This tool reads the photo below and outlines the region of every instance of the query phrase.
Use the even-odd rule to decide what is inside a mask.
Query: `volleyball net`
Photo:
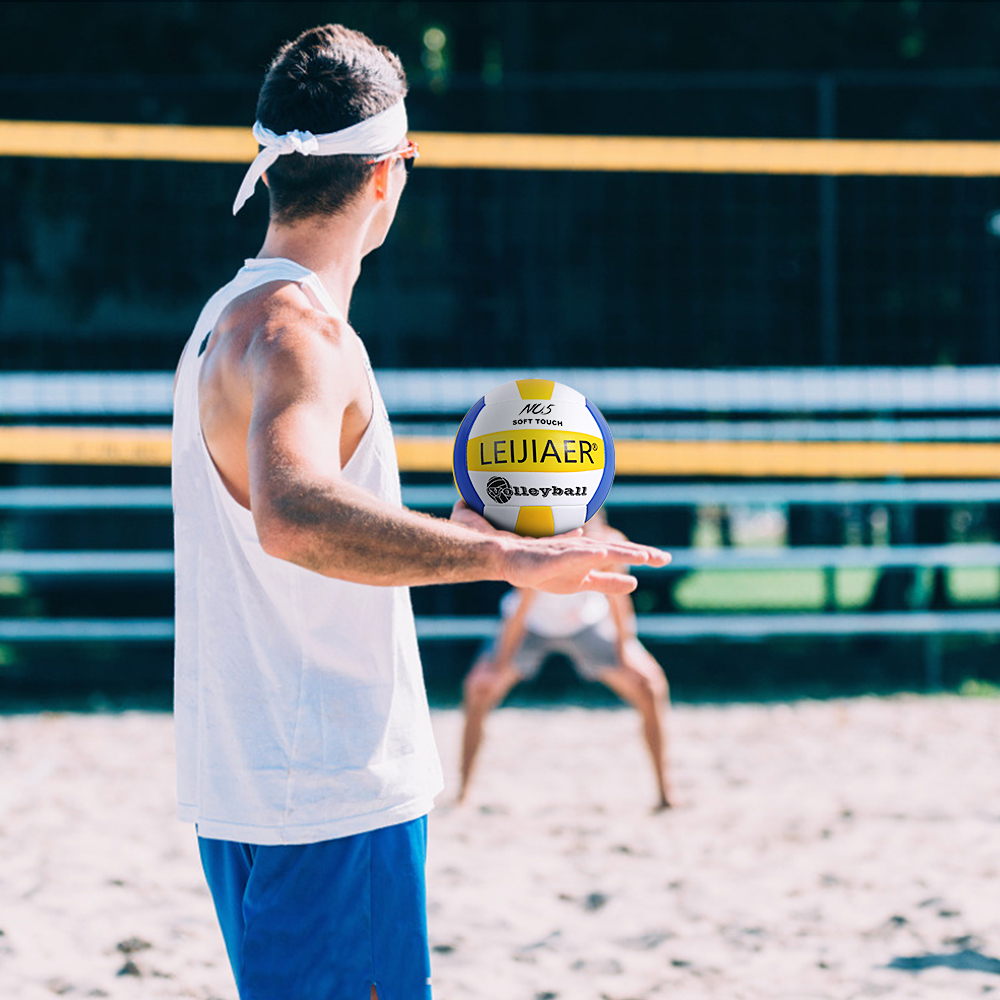
[[[352,305],[352,319],[383,368],[509,367],[514,357],[526,368],[556,366],[695,368],[839,365],[882,366],[1000,364],[1000,144],[980,142],[903,142],[421,133],[421,155],[389,242],[368,259]],[[0,126],[0,181],[12,194],[0,244],[0,346],[6,370],[167,370],[206,296],[230,277],[264,231],[266,200],[260,193],[235,220],[228,209],[254,146],[247,129],[4,121]]]
[[[561,135],[492,133],[410,132],[421,147],[421,166],[450,169],[807,175],[838,176],[995,177],[1000,175],[1000,143],[968,141],[908,141]],[[45,158],[248,164],[258,147],[245,128],[171,125],[140,125],[0,120],[0,155]]]
[[[643,397],[639,377],[625,376],[615,406],[621,472],[635,475],[824,477],[987,478],[995,474],[998,409],[993,367],[956,379],[947,372],[1000,364],[1000,292],[994,279],[1000,246],[1000,143],[441,133],[415,133],[422,155],[390,242],[366,262],[351,316],[381,368],[450,371],[456,385],[468,369],[506,369],[516,357],[523,371],[608,369],[651,374]],[[259,197],[234,221],[227,210],[242,169],[256,151],[247,129],[213,127],[0,121],[0,175],[19,196],[7,220],[0,276],[0,351],[11,377],[0,383],[0,462],[163,465],[170,457],[165,428],[108,425],[144,421],[142,375],[170,371],[202,301],[230,276],[262,230],[266,201]],[[415,414],[412,392],[399,406],[401,466],[412,471],[446,471],[448,412]],[[77,372],[76,392],[97,393],[95,405],[18,410],[13,393],[33,392],[37,401],[60,399],[53,371]],[[885,395],[901,366],[915,366],[894,400]],[[756,370],[704,379],[696,370],[749,366]],[[169,399],[145,422],[165,424]],[[86,372],[121,372],[122,378],[83,379]],[[591,394],[604,407],[603,385]]]

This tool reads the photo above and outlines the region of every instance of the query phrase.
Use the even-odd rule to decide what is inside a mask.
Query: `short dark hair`
[[[399,58],[387,48],[375,45],[366,35],[335,23],[310,29],[281,47],[268,69],[257,102],[257,121],[279,135],[296,129],[317,134],[330,133],[351,126],[393,106],[407,94],[407,81]],[[267,170],[272,218],[285,224],[315,215],[334,215],[352,201],[363,188],[373,169],[362,155],[306,156],[295,153],[282,156]]]

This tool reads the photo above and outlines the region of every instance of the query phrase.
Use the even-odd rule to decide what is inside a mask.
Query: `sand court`
[[[952,999],[1000,994],[1000,791],[998,701],[904,696],[770,705],[680,706],[672,714],[673,754],[680,809],[653,814],[654,785],[633,712],[600,708],[506,708],[492,715],[469,803],[453,807],[461,718],[453,709],[433,713],[450,786],[430,821],[429,902],[436,996],[444,1000],[596,1000],[891,997]],[[172,719],[163,713],[0,717],[0,998],[72,997],[236,999],[199,863],[192,829],[173,820]]]

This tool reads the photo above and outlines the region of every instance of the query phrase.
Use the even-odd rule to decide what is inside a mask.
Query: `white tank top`
[[[536,593],[525,615],[524,623],[527,630],[543,637],[569,637],[591,626],[597,626],[598,634],[612,641],[616,635],[616,628],[610,614],[610,606],[606,596],[593,590],[564,595],[541,592]],[[505,594],[500,603],[502,617],[507,618],[514,614],[521,602],[521,592],[515,589]]]
[[[175,727],[180,819],[197,823],[200,836],[257,844],[298,844],[340,837],[414,819],[428,812],[444,783],[431,727],[408,588],[369,586],[331,579],[266,554],[260,546],[252,514],[232,498],[216,470],[200,429],[198,378],[203,343],[230,301],[263,283],[279,280],[299,282],[318,306],[336,317],[340,314],[316,275],[288,259],[252,260],[205,305],[180,364],[175,399],[172,460],[176,574]],[[363,437],[341,475],[396,507],[401,505],[399,475],[388,417],[362,344],[374,411]]]

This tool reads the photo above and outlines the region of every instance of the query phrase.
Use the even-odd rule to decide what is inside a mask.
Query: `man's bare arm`
[[[342,420],[349,401],[331,374],[351,363],[348,344],[332,324],[319,323],[313,327],[262,330],[250,351],[253,406],[247,445],[251,507],[262,546],[270,554],[331,577],[375,585],[415,585],[492,579],[561,592],[589,589],[625,593],[635,588],[635,578],[623,573],[609,573],[601,568],[612,558],[621,563],[663,565],[669,557],[655,549],[629,543],[595,542],[581,537],[528,539],[502,532],[487,534],[453,522],[390,505],[345,479],[340,471],[339,446]]]

